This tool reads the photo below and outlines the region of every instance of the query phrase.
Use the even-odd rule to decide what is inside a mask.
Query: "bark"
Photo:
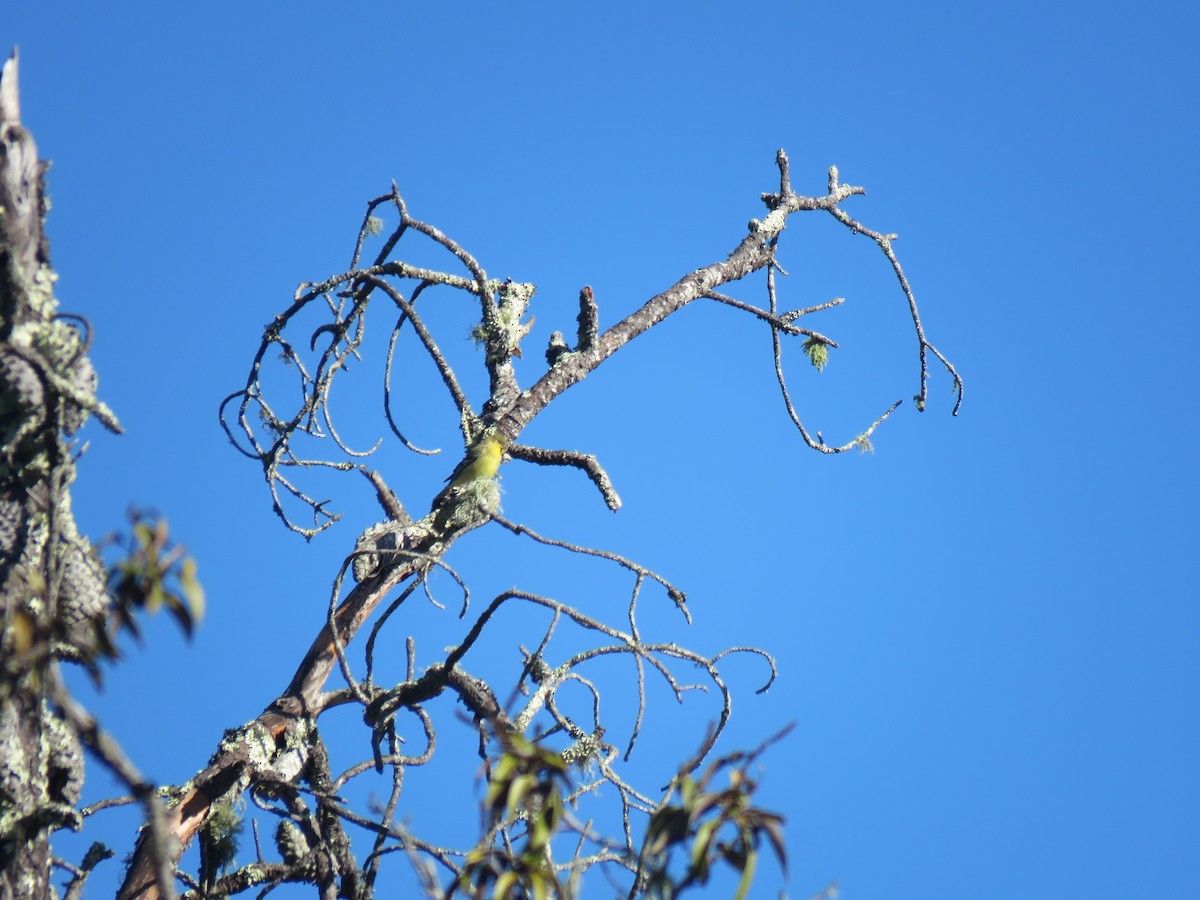
[[[176,861],[201,826],[213,803],[226,802],[259,777],[278,778],[272,766],[292,753],[305,757],[304,736],[321,711],[322,691],[338,660],[332,629],[327,623],[313,642],[284,693],[268,707],[257,720],[239,731],[239,738],[224,741],[207,769],[197,775],[183,801],[169,811],[168,825],[177,843]],[[783,227],[787,215],[781,212],[769,226],[754,228],[726,259],[697,270],[646,302],[639,310],[598,336],[590,348],[564,359],[526,392],[505,388],[505,378],[494,376],[490,418],[509,439],[514,441],[533,418],[563,391],[580,381],[627,342],[718,286],[736,280],[766,266],[773,258],[769,243]],[[488,519],[456,521],[453,528],[444,527],[446,513],[437,507],[429,519],[403,529],[402,546],[408,553],[353,589],[334,614],[340,642],[345,647],[385,596],[431,560],[442,556],[457,537]],[[120,896],[126,900],[155,900],[160,897],[147,836],[142,834]],[[449,687],[480,715],[493,703],[487,696],[471,697],[469,691],[452,683],[454,674],[448,670],[429,673],[414,689],[433,696]],[[264,756],[246,748],[265,739],[269,734],[274,749]],[[494,403],[498,396],[511,397],[509,403]]]
[[[33,137],[21,124],[17,78],[16,50],[0,71],[0,621],[4,622],[0,656],[0,899],[51,896],[51,834],[55,829],[80,825],[77,805],[84,775],[79,734],[65,720],[49,692],[61,682],[55,669],[60,658],[86,661],[94,647],[95,625],[109,608],[103,570],[91,545],[75,529],[67,486],[75,478],[68,439],[92,411],[108,422],[111,416],[94,398],[95,377],[73,318],[58,314],[44,228],[45,213],[44,172]]]
[[[389,241],[373,265],[359,269],[357,248],[351,270],[320,284],[302,284],[290,308],[269,325],[253,364],[247,387],[226,398],[220,414],[233,445],[264,466],[271,484],[295,424],[318,412],[311,406],[289,423],[275,419],[271,440],[260,446],[242,418],[259,398],[258,374],[263,355],[279,341],[282,329],[307,303],[332,291],[354,299],[354,313],[320,329],[343,335],[375,289],[385,292],[413,325],[459,407],[468,443],[486,428],[496,428],[514,456],[582,467],[597,485],[611,509],[621,505],[603,470],[581,455],[523,447],[516,442],[523,431],[555,398],[582,380],[630,341],[696,300],[711,298],[741,306],[769,323],[776,334],[816,334],[790,325],[804,310],[777,315],[772,286],[770,310],[755,309],[717,294],[717,288],[773,265],[775,245],[791,214],[804,210],[828,211],[853,230],[868,233],[861,225],[842,216],[837,204],[864,189],[838,183],[836,169],[830,169],[828,194],[820,197],[799,197],[791,188],[786,154],[778,153],[780,193],[762,195],[768,214],[753,222],[728,257],[694,270],[604,332],[599,332],[596,302],[589,287],[581,291],[578,346],[572,351],[558,333],[547,355],[549,370],[525,391],[518,386],[511,362],[529,328],[520,322],[533,285],[491,282],[472,257],[435,229],[409,217],[397,190],[370,203],[395,202],[403,219],[401,230],[416,229],[451,250],[469,269],[471,278],[415,268],[401,261],[385,261],[395,241]],[[233,802],[255,781],[285,783],[312,776],[316,762],[315,722],[330,699],[325,686],[346,647],[378,606],[394,589],[435,564],[459,536],[491,518],[484,508],[473,512],[441,494],[429,516],[412,523],[388,489],[376,484],[390,520],[366,531],[355,551],[353,566],[358,581],[314,639],[286,689],[256,720],[225,736],[208,766],[191,781],[181,800],[168,813],[168,827],[175,844],[168,863],[175,865],[215,804]],[[458,381],[412,308],[418,293],[433,283],[449,285],[478,295],[491,390],[481,418],[477,418],[462,394]],[[366,721],[373,726],[381,710],[419,704],[449,689],[478,719],[491,721],[503,715],[489,687],[456,667],[465,645],[421,676],[364,703]],[[119,897],[147,900],[166,894],[156,874],[149,835],[142,833]],[[390,286],[383,276],[411,279],[421,284],[408,299]],[[244,449],[224,416],[233,408],[253,449]],[[856,442],[837,447],[812,442],[796,420],[808,445],[828,454],[852,449]],[[276,501],[276,510],[292,529],[308,536],[317,533],[293,525]],[[922,385],[926,344],[912,303],[922,350]],[[870,234],[887,253],[890,236]],[[348,897],[360,896],[359,889],[342,883]],[[911,294],[893,257],[889,256],[911,301]],[[863,439],[891,413],[891,409],[864,432]],[[322,396],[313,379],[313,398]]]
[[[48,809],[48,753],[42,744],[43,702],[40,673],[5,664],[0,714],[0,898],[40,897],[49,895],[51,821],[44,820]],[[7,346],[23,322],[31,318],[35,304],[28,292],[46,262],[42,226],[42,171],[33,137],[20,123],[16,77],[17,61],[15,51],[0,75],[0,338]],[[13,659],[14,620],[28,628],[32,619],[22,601],[30,593],[29,581],[38,552],[39,520],[46,518],[34,496],[45,496],[44,484],[22,484],[16,464],[6,464],[0,482],[0,577],[5,627],[5,658]],[[45,400],[36,372],[23,360],[7,351],[0,359],[4,377],[0,384],[0,413],[6,445],[12,442],[14,433],[38,414]],[[27,451],[37,451],[36,441],[21,440]]]

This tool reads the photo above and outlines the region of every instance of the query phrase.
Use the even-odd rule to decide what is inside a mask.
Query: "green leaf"
[[[183,562],[179,579],[190,615],[194,623],[202,621],[206,608],[206,600],[204,591],[196,576],[197,564],[192,557],[188,557]]]
[[[681,800],[685,808],[690,806],[697,790],[697,785],[694,779],[689,775],[683,775],[677,779]]]
[[[569,770],[569,765],[559,752],[548,749],[540,748],[537,750],[538,756],[538,760],[542,768],[547,770],[554,775],[565,775]]]
[[[735,894],[735,900],[742,900],[746,897],[756,869],[757,859],[758,856],[757,851],[751,848],[747,853],[742,866],[742,876],[739,882],[738,888]]]
[[[548,827],[552,832],[557,830],[559,823],[563,816],[563,808],[562,799],[557,790],[551,792],[543,801],[543,810],[542,814],[546,821]]]
[[[653,855],[661,854],[669,845],[680,842],[686,836],[687,822],[687,815],[684,810],[678,807],[667,807],[654,813],[649,822],[646,844],[647,852]]]
[[[497,898],[497,900],[505,900],[510,896],[514,889],[519,886],[518,876],[513,871],[506,871],[497,878],[495,886],[493,890],[493,898]]]
[[[786,877],[788,866],[785,841],[782,830],[782,818],[772,814],[765,814],[763,822],[758,830],[766,834]]]
[[[184,633],[186,638],[191,639],[193,633],[192,628],[193,624],[185,604],[178,596],[169,592],[165,592],[163,598],[166,609],[176,621],[179,626]]]
[[[157,612],[162,605],[164,600],[164,593],[161,581],[155,580],[150,586],[146,599],[145,604],[147,611],[152,613]]]
[[[522,774],[513,779],[507,793],[506,813],[509,818],[514,817],[524,802],[525,797],[538,784],[535,776],[531,774]]]
[[[135,524],[133,529],[135,538],[142,548],[150,547],[154,542],[155,531],[152,527],[144,521],[140,521]]]
[[[506,754],[501,756],[492,770],[491,777],[493,783],[512,781],[511,780],[517,772],[518,760],[511,754]]]
[[[699,877],[702,882],[707,880],[709,864],[708,857],[716,831],[722,822],[718,818],[703,823],[698,828],[693,842],[690,863],[691,870]]]
[[[530,821],[529,826],[528,838],[529,848],[535,851],[540,851],[545,848],[553,836],[553,832],[548,823],[543,817],[536,817]]]

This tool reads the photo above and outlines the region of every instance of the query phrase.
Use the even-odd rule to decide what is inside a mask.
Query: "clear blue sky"
[[[737,701],[726,749],[753,745],[789,720],[799,727],[763,764],[763,803],[787,815],[794,897],[806,897],[836,878],[850,899],[1200,897],[1200,615],[1195,581],[1194,344],[1197,331],[1197,10],[1183,3],[1014,3],[498,4],[120,4],[12,3],[0,22],[0,46],[21,45],[24,116],[52,167],[50,232],[63,307],[90,317],[103,396],[128,430],[119,440],[92,428],[75,495],[81,525],[97,538],[120,524],[127,503],[160,508],[200,562],[211,610],[193,645],[163,623],[89,701],[151,777],[178,782],[202,767],[224,730],[250,719],[283,688],[321,617],[335,566],[377,512],[359,485],[341,487],[346,522],[309,545],[279,527],[255,466],[232,451],[216,423],[217,402],[241,383],[262,329],[298,284],[344,270],[365,202],[397,181],[413,212],[457,238],[494,274],[539,284],[522,383],[535,380],[549,331],[573,329],[577,289],[591,283],[609,324],[689,270],[725,256],[776,184],[775,148],[789,150],[796,190],[821,194],[829,164],[870,192],[846,207],[869,226],[894,233],[931,337],[968,379],[962,415],[952,420],[947,379],[935,372],[928,413],[906,403],[876,435],[876,454],[823,458],[802,448],[772,383],[767,332],[726,309],[690,308],[611,361],[525,435],[527,441],[598,453],[627,504],[614,516],[575,474],[511,464],[503,469],[506,511],[542,532],[632,555],[688,589],[696,625],[652,616],[661,636],[704,650],[753,643],[776,654],[781,678],[766,697],[753,696],[763,672],[748,660],[727,666]],[[793,221],[782,242],[787,307],[847,296],[847,305],[810,323],[844,345],[820,376],[792,349],[787,366],[806,423],[841,443],[917,385],[913,341],[891,273],[874,247],[824,217]],[[482,599],[513,584],[579,601],[622,622],[623,599],[567,568],[529,566],[532,555],[505,534],[472,534],[451,553]],[[410,462],[393,442],[379,452],[402,500],[421,512],[458,455],[453,410],[428,403],[408,421],[414,440],[448,455]],[[656,708],[670,723],[642,745],[648,790],[663,782],[661,764],[694,746],[717,707],[697,697],[679,715],[660,694]],[[475,821],[411,772],[413,829]],[[428,663],[461,632],[457,621],[413,604],[411,626]],[[365,444],[382,432],[377,386],[364,377],[342,402]],[[463,307],[443,323],[461,366],[476,366]],[[115,815],[95,826],[123,852],[129,823]],[[119,865],[98,871],[93,897],[111,890]],[[766,867],[756,896],[775,896],[781,876]],[[495,658],[512,664],[516,618]],[[736,286],[739,297],[761,303],[762,282]]]

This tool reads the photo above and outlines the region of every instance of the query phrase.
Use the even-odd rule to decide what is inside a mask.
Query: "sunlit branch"
[[[574,451],[564,450],[551,450],[514,443],[507,448],[508,454],[517,459],[544,465],[570,466],[581,469],[599,490],[608,508],[616,512],[621,507],[621,500],[608,475],[595,456]]]

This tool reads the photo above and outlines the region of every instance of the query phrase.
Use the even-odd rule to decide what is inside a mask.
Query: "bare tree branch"
[[[890,247],[894,236],[874,234],[840,211],[840,204],[866,190],[840,183],[833,169],[826,196],[802,197],[792,190],[787,156],[778,152],[779,192],[762,195],[767,209],[725,258],[698,267],[602,332],[597,298],[589,286],[581,290],[575,348],[557,331],[547,352],[548,370],[523,390],[512,363],[530,330],[533,284],[492,280],[477,259],[442,231],[412,217],[396,186],[370,201],[355,240],[350,271],[298,288],[290,305],[265,330],[243,386],[221,404],[222,427],[240,452],[260,462],[276,511],[290,528],[311,537],[339,516],[307,492],[295,478],[309,468],[360,473],[369,479],[388,519],[365,530],[334,581],[326,620],[282,694],[258,718],[229,737],[169,813],[168,824],[181,853],[213,802],[263,784],[311,784],[326,843],[312,849],[325,863],[226,875],[230,890],[299,876],[326,892],[335,871],[369,890],[387,853],[402,850],[460,875],[467,853],[421,842],[395,823],[405,772],[432,759],[439,738],[431,705],[444,694],[457,699],[471,713],[482,757],[513,734],[563,744],[562,754],[596,771],[590,787],[609,783],[617,792],[623,835],[615,844],[593,835],[592,825],[580,824],[570,862],[551,864],[551,870],[576,876],[590,865],[615,864],[634,872],[634,818],[660,808],[617,771],[618,751],[605,740],[600,701],[605,686],[584,669],[597,660],[628,657],[638,701],[624,757],[631,755],[647,717],[646,675],[655,673],[676,700],[712,689],[719,711],[682,771],[697,771],[716,744],[732,713],[732,697],[719,667],[733,654],[761,657],[770,671],[763,692],[775,680],[775,661],[765,650],[737,645],[708,656],[643,634],[636,615],[643,585],[656,580],[687,619],[684,592],[646,567],[612,553],[549,538],[502,516],[493,477],[502,452],[520,461],[581,468],[614,511],[621,501],[599,460],[583,452],[535,448],[517,442],[525,428],[563,392],[583,379],[628,343],[697,299],[712,299],[769,325],[775,368],[787,412],[806,444],[824,454],[869,448],[871,434],[898,407],[898,401],[849,443],[831,447],[804,427],[788,391],[781,359],[781,335],[836,348],[831,337],[794,324],[799,317],[840,305],[840,298],[812,307],[780,312],[775,281],[776,249],[789,215],[822,210],[879,242],[900,279],[918,334],[923,385],[917,403],[923,408],[926,351],[944,361],[962,392],[957,373],[926,340],[911,290]],[[469,592],[443,558],[458,538],[493,521],[548,547],[606,560],[634,574],[626,605],[628,629],[618,629],[566,602],[515,588],[496,595],[443,658],[419,668],[415,641],[408,634],[406,678],[390,688],[376,684],[375,656],[385,628],[399,621],[396,611],[434,569],[446,569],[460,582],[465,617]],[[388,309],[383,393],[385,420],[407,449],[423,454],[397,423],[392,372],[401,328],[411,323],[420,356],[428,357],[448,390],[449,414],[457,417],[468,452],[451,487],[439,493],[428,516],[413,522],[379,471],[367,468],[336,430],[329,407],[332,385],[366,349],[371,301],[380,295]],[[483,351],[490,390],[479,414],[414,302],[434,284],[438,304],[463,296],[480,305],[474,336]],[[509,710],[500,703],[497,685],[468,672],[463,665],[499,610],[510,605],[549,617],[536,648],[522,646]],[[374,755],[333,778],[314,721],[324,710],[347,703],[361,705]],[[388,799],[370,818],[349,810],[332,795],[354,777],[391,767]],[[268,350],[275,346],[300,387],[298,402],[269,401],[263,379]],[[395,255],[412,241],[428,240],[449,255],[460,273],[413,266]],[[158,896],[146,840],[139,843],[122,896]],[[492,824],[480,843],[512,856],[528,822],[519,815]],[[764,269],[768,298],[765,310],[730,296],[720,289]],[[362,867],[347,853],[342,820],[373,832],[373,847]],[[398,714],[410,711],[425,737],[422,751],[402,752]],[[367,239],[382,230],[382,214],[398,220],[371,265],[358,269]],[[573,628],[593,642],[558,656],[554,637]],[[347,649],[372,616],[361,673]],[[324,310],[327,321],[297,343],[301,314]],[[464,477],[469,462],[484,458],[480,446],[496,450],[490,467]],[[297,524],[284,501],[309,508],[313,525]],[[327,438],[342,458],[322,456],[319,442]],[[326,689],[336,667],[347,687]],[[676,670],[702,672],[700,683],[687,682]],[[571,802],[592,796],[582,784]],[[345,586],[345,571],[352,571],[358,584]]]

